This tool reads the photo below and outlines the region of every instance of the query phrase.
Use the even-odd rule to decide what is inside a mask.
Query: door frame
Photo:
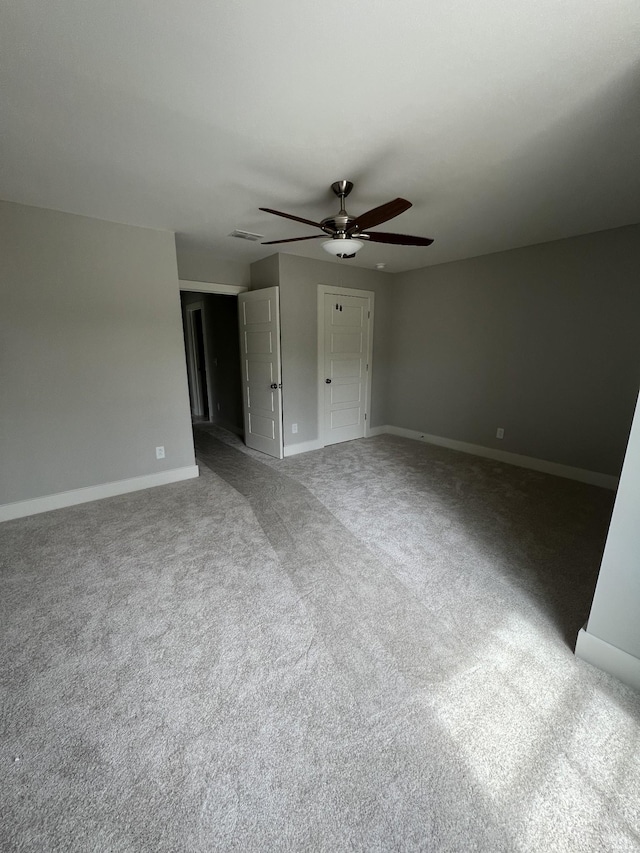
[[[192,383],[197,381],[194,370],[193,349],[194,344],[192,323],[193,319],[189,312],[188,308],[201,309],[205,355],[205,366],[207,385],[207,392],[209,407],[209,422],[212,422],[214,417],[212,409],[212,376],[210,366],[210,355],[208,349],[206,330],[206,321],[204,307],[204,301],[185,306],[185,327],[187,331],[187,377],[189,388],[193,387]],[[193,292],[206,294],[235,295],[249,291],[249,286],[231,285],[219,283],[203,282],[179,279],[179,292]]]
[[[179,279],[179,291],[197,292],[217,294],[230,295],[236,295],[249,290],[249,286],[243,286],[185,280]]]
[[[204,394],[207,394],[207,410],[209,414],[209,420],[211,420],[211,406],[212,402],[210,384],[209,358],[207,348],[205,319],[203,302],[196,302],[185,306],[185,325],[187,349],[187,367],[188,379],[194,405],[192,409],[192,415],[196,417],[204,417]],[[200,320],[202,328],[206,388],[202,387],[201,378],[198,371],[197,344],[197,337],[195,327],[195,314],[200,310]]]
[[[364,438],[369,437],[370,433],[371,405],[371,395],[373,368],[373,341],[374,319],[375,295],[374,291],[328,285],[318,285],[317,298],[318,328],[318,370],[317,374],[318,390],[318,415],[317,422],[319,445],[325,447],[325,408],[324,404],[325,394],[325,354],[324,335],[325,331],[324,312],[325,295],[350,296],[368,298],[369,303],[368,307],[369,315],[368,319],[369,327],[367,354],[367,361],[368,367],[365,388],[365,405]]]

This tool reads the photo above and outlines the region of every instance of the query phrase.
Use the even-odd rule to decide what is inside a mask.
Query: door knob
[[[270,388],[274,390],[277,390],[278,386],[278,384],[276,383],[271,383]]]
[[[325,379],[326,384],[331,384],[332,381],[331,378],[326,378],[328,379]]]

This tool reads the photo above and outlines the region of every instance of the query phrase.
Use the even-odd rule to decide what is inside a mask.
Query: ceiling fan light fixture
[[[347,258],[354,257],[359,250],[364,246],[364,242],[355,239],[347,238],[333,238],[322,243],[322,248],[330,254],[342,258]]]

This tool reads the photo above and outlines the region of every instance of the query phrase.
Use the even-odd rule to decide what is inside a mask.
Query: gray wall
[[[394,277],[390,345],[389,424],[613,475],[620,472],[640,378],[640,225],[622,228],[400,274]],[[503,441],[494,438],[497,426],[506,429]]]
[[[223,259],[216,256],[205,247],[194,245],[181,239],[179,234],[176,238],[176,247],[178,270],[180,280],[205,282],[243,286],[248,287],[250,283],[250,264]]]
[[[640,404],[639,400],[632,428],[595,594],[587,627],[587,632],[640,659]]]
[[[278,286],[280,282],[280,254],[275,254],[261,260],[253,263],[250,270],[250,287],[252,290],[261,289],[273,286]]]
[[[371,427],[386,423],[387,372],[389,339],[388,329],[389,311],[389,276],[385,273],[348,266],[348,261],[340,264],[281,254],[275,259],[269,258],[252,266],[252,289],[280,284],[281,342],[282,349],[284,442],[285,447],[318,439],[317,286],[321,284],[375,291],[375,301]],[[294,436],[291,431],[292,423],[298,423],[298,433]]]
[[[9,503],[194,464],[173,234],[8,203],[0,201],[0,298],[0,462],[1,468],[0,503]],[[155,446],[166,447],[166,459],[155,460]]]

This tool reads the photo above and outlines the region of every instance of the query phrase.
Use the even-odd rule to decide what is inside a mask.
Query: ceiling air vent
[[[254,242],[257,242],[264,239],[264,235],[254,233],[238,229],[233,230],[229,236],[238,238]]]

